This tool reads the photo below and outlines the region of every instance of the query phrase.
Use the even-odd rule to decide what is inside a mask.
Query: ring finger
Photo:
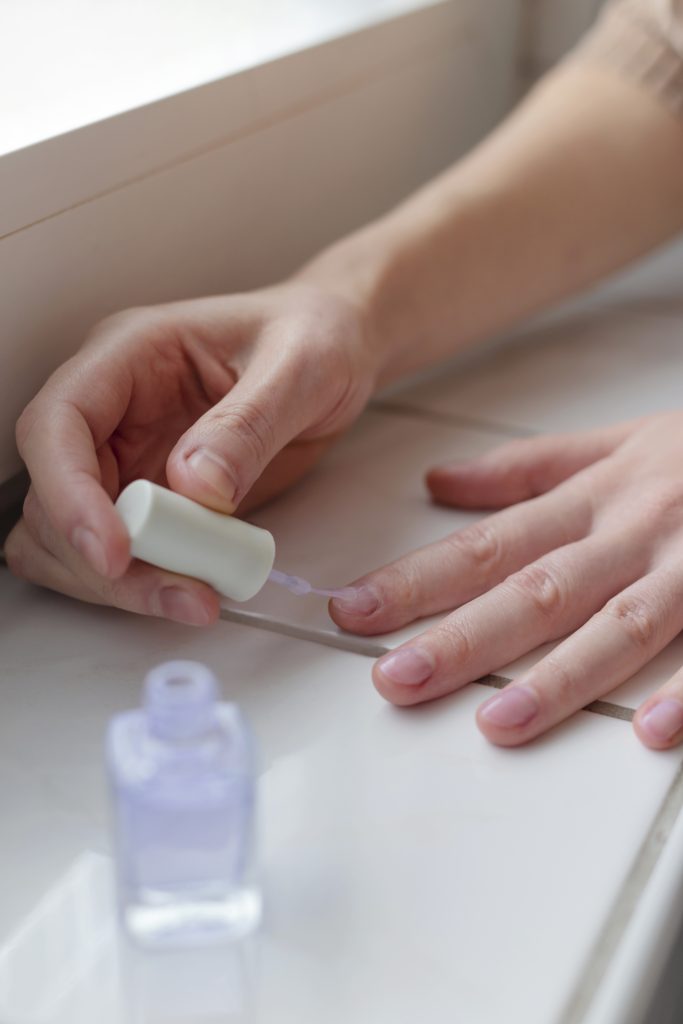
[[[477,712],[477,723],[488,739],[500,745],[513,746],[528,741],[614,688],[632,675],[672,640],[682,627],[683,570],[657,569],[616,595],[580,629],[566,640],[524,676],[510,684],[499,694],[482,704]]]

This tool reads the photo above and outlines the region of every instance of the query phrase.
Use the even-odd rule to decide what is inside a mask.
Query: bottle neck
[[[203,741],[216,727],[218,689],[214,674],[205,666],[199,663],[187,661],[177,661],[162,664],[153,669],[146,677],[144,705],[149,732],[160,740],[184,746]]]

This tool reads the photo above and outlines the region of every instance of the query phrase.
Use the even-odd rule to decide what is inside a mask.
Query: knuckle
[[[615,621],[629,642],[637,649],[647,651],[656,645],[659,630],[658,617],[655,608],[640,598],[634,596],[622,594],[611,600],[605,607],[602,613],[610,619]]]
[[[382,590],[391,597],[392,603],[408,607],[415,607],[422,601],[424,594],[424,589],[418,564],[412,558],[406,558],[387,567],[383,572]]]
[[[130,611],[143,612],[156,616],[161,616],[160,600],[152,588],[148,589],[137,587],[126,575],[125,576],[118,580],[95,581],[91,586],[97,593],[101,600],[114,607]]]
[[[644,503],[643,513],[647,514],[649,520],[661,524],[673,519],[676,523],[680,522],[683,505],[683,487],[675,481],[661,483],[648,495],[640,500]]]
[[[545,565],[535,562],[509,577],[506,585],[517,596],[521,595],[536,613],[546,618],[553,619],[561,615],[567,606],[567,599],[564,585],[560,583],[558,576]]]
[[[164,306],[144,305],[117,310],[103,318],[92,327],[85,338],[82,349],[86,351],[108,352],[119,348],[124,342],[137,347],[142,341],[148,342],[157,339],[160,331],[166,333],[171,323]]]
[[[253,459],[260,465],[271,456],[275,449],[275,437],[273,428],[269,418],[255,403],[243,402],[238,404],[232,403],[228,409],[222,410],[217,410],[217,425],[221,431],[234,433]]]
[[[118,310],[101,319],[92,329],[91,336],[99,335],[113,331],[117,333],[148,326],[159,321],[159,307],[141,305]]]
[[[547,679],[553,695],[553,703],[560,707],[571,707],[575,705],[579,686],[579,680],[576,674],[571,672],[568,666],[553,653],[546,657],[544,664],[544,675]]]
[[[473,524],[465,529],[452,534],[446,541],[448,545],[457,556],[464,556],[471,565],[483,575],[493,575],[500,566],[503,559],[503,553],[501,539],[498,533],[490,523],[484,520]]]
[[[169,582],[168,577],[161,571],[151,566],[145,565],[135,566],[135,562],[132,571],[130,569],[120,577],[115,579],[92,578],[89,582],[90,587],[100,600],[108,604],[122,609],[155,616],[163,616],[161,597],[163,589]]]
[[[468,663],[473,658],[475,651],[474,639],[465,627],[462,621],[446,618],[432,634],[436,642],[433,646],[437,651],[441,651],[444,657],[449,663],[456,666],[463,663]]]

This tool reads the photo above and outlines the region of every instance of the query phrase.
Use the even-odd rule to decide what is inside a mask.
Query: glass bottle
[[[113,801],[120,909],[125,928],[137,943],[145,947],[202,945],[248,933],[259,923],[262,899],[254,875],[253,836],[255,793],[254,745],[248,726],[237,705],[218,702],[218,686],[209,668],[191,661],[174,661],[159,665],[146,676],[143,708],[118,714],[110,722],[107,739],[107,762]]]

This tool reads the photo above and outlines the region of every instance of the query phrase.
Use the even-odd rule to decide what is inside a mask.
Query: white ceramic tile
[[[392,395],[392,399],[419,409],[447,415],[465,415],[525,431],[540,432],[585,429],[680,406],[680,378],[683,371],[683,297],[679,302],[679,315],[661,314],[613,308],[587,314],[535,329],[527,336],[483,359]]]
[[[5,573],[0,576],[0,628],[3,656],[0,731],[0,818],[3,822],[0,944],[0,1020],[25,1024],[169,1024],[208,1024],[218,1019],[266,1024],[409,1024],[461,1020],[471,1024],[555,1024],[560,1018],[678,766],[678,755],[647,752],[635,742],[626,723],[584,713],[527,749],[507,751],[489,746],[473,725],[474,708],[490,691],[475,684],[446,701],[403,712],[383,702],[368,683],[366,658],[223,623],[204,632],[87,606],[19,584]],[[225,679],[225,692],[245,706],[263,750],[262,827],[268,913],[253,963],[251,952],[142,958],[121,962],[106,913],[106,842],[101,750],[104,725],[111,714],[136,702],[143,672],[161,657],[202,657]],[[58,988],[49,966],[64,960],[59,910],[72,892],[82,899],[80,921],[99,912],[98,942]],[[44,917],[52,942],[40,950],[22,939],[26,957],[35,948],[34,979],[43,981],[41,1014],[27,1017],[17,1000],[30,998],[27,977],[8,985],[2,968],[26,918],[38,930]]]
[[[464,457],[482,453],[504,437],[447,424],[433,423],[418,417],[370,412],[366,413],[349,434],[327,454],[320,466],[299,486],[253,516],[252,521],[272,531],[276,541],[276,568],[305,577],[321,588],[340,587],[367,572],[474,521],[479,515],[432,505],[423,482],[424,473],[432,464],[449,457]],[[328,616],[326,600],[314,596],[296,597],[269,583],[254,600],[233,607],[241,611],[259,613],[277,621],[338,635],[338,631]]]
[[[611,960],[600,973],[600,985],[581,1024],[679,1024],[681,1017],[681,974],[680,969],[683,896],[683,816],[678,814],[663,849],[657,859],[646,885],[635,898],[634,911]],[[680,775],[673,788],[680,788]]]

